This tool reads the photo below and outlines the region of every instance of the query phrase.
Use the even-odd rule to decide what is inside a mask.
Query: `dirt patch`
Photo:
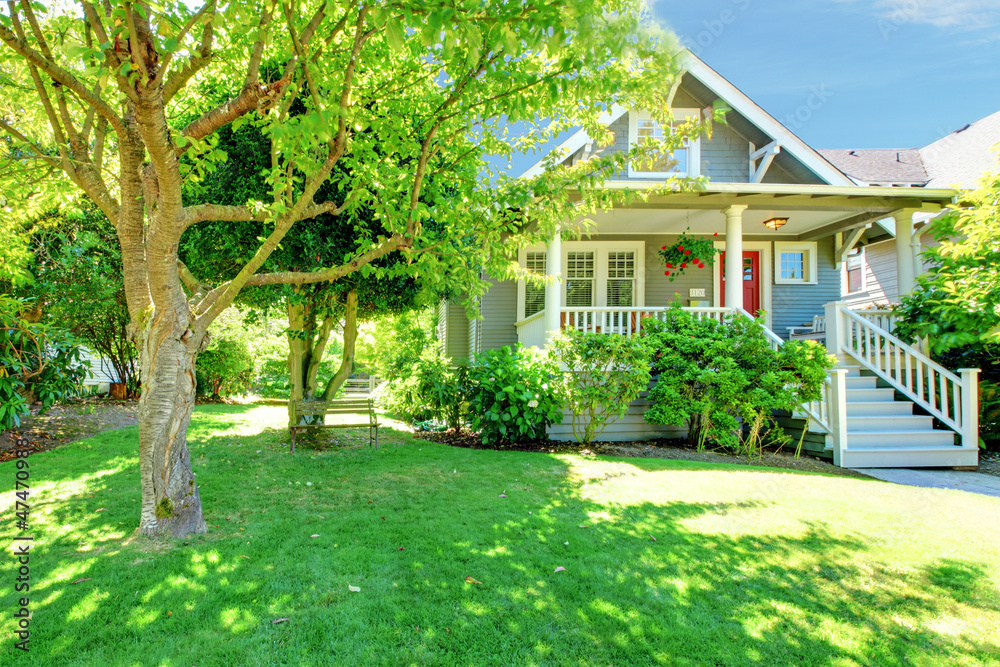
[[[797,459],[793,454],[780,451],[765,451],[762,457],[753,459],[722,452],[705,451],[701,452],[681,441],[661,439],[641,442],[595,442],[586,447],[574,442],[536,441],[506,448],[512,450],[552,453],[561,452],[588,453],[622,457],[656,458],[742,465],[754,467],[768,467],[869,479],[865,474],[835,466],[831,462],[804,454]],[[459,432],[416,432],[415,437],[453,446],[488,450],[474,433],[464,430]]]
[[[984,451],[980,451],[978,472],[992,475],[1000,477],[1000,452],[996,451]]]
[[[30,414],[22,419],[20,427],[0,432],[0,462],[14,459],[13,448],[18,437],[25,437],[28,441],[28,448],[32,453],[50,450],[61,445],[95,435],[101,432],[137,424],[137,403],[133,401],[91,398],[53,407],[44,414],[38,415],[38,407],[33,407]]]

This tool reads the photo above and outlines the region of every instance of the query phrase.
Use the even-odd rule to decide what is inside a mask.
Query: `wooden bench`
[[[380,425],[375,412],[373,400],[369,398],[347,398],[327,401],[313,401],[301,400],[292,402],[293,409],[290,420],[289,427],[291,438],[291,446],[290,451],[294,452],[296,434],[297,430],[316,428],[368,428],[370,441],[378,450],[378,429]],[[298,423],[303,416],[317,416],[353,414],[367,413],[367,421],[346,423],[327,424],[323,423],[313,424],[302,424]]]

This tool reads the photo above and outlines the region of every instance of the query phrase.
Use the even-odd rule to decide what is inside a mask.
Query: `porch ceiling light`
[[[783,226],[788,222],[788,218],[772,218],[765,221],[764,226],[776,231]]]

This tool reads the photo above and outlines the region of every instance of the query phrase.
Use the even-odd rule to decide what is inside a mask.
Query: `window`
[[[610,251],[608,256],[607,303],[608,307],[618,307],[629,308],[634,306],[635,280],[635,251]]]
[[[567,255],[565,278],[566,278],[566,307],[594,307],[594,291],[595,276],[594,251],[571,251]]]
[[[562,278],[560,288],[563,308],[591,308],[628,309],[644,307],[644,281],[645,243],[641,241],[562,241]],[[545,310],[545,288],[541,285],[533,286],[524,279],[518,282],[517,305],[517,322],[537,315]],[[539,245],[528,249],[520,249],[518,258],[521,268],[537,273],[543,273],[547,270],[546,251]]]
[[[795,243],[775,242],[775,284],[817,284],[817,255],[815,243]]]
[[[535,284],[525,281],[525,310],[524,317],[527,318],[545,309],[545,290],[544,285]],[[526,258],[526,268],[531,271],[540,275],[545,275],[546,269],[546,256],[545,252],[532,251],[527,253]]]
[[[665,178],[673,176],[697,176],[700,172],[700,139],[696,139],[668,154],[664,154],[646,163],[634,163],[629,165],[628,173],[629,177],[637,178],[650,177]],[[630,117],[630,146],[639,146],[651,139],[662,140],[669,135],[659,123],[650,117],[649,112],[631,112]],[[674,109],[675,126],[687,121],[700,119],[700,111],[696,109]]]
[[[846,264],[848,293],[853,293],[866,291],[865,262],[864,247],[857,247],[849,251]]]

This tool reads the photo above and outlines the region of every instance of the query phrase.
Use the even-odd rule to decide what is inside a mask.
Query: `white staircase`
[[[862,375],[860,366],[842,365],[846,372],[846,446],[841,449],[839,465],[848,468],[911,467],[946,467],[977,466],[978,453],[956,443],[956,432],[949,430],[934,429],[932,416],[915,414],[914,401],[896,399],[896,389],[878,387],[878,378],[873,375]]]

